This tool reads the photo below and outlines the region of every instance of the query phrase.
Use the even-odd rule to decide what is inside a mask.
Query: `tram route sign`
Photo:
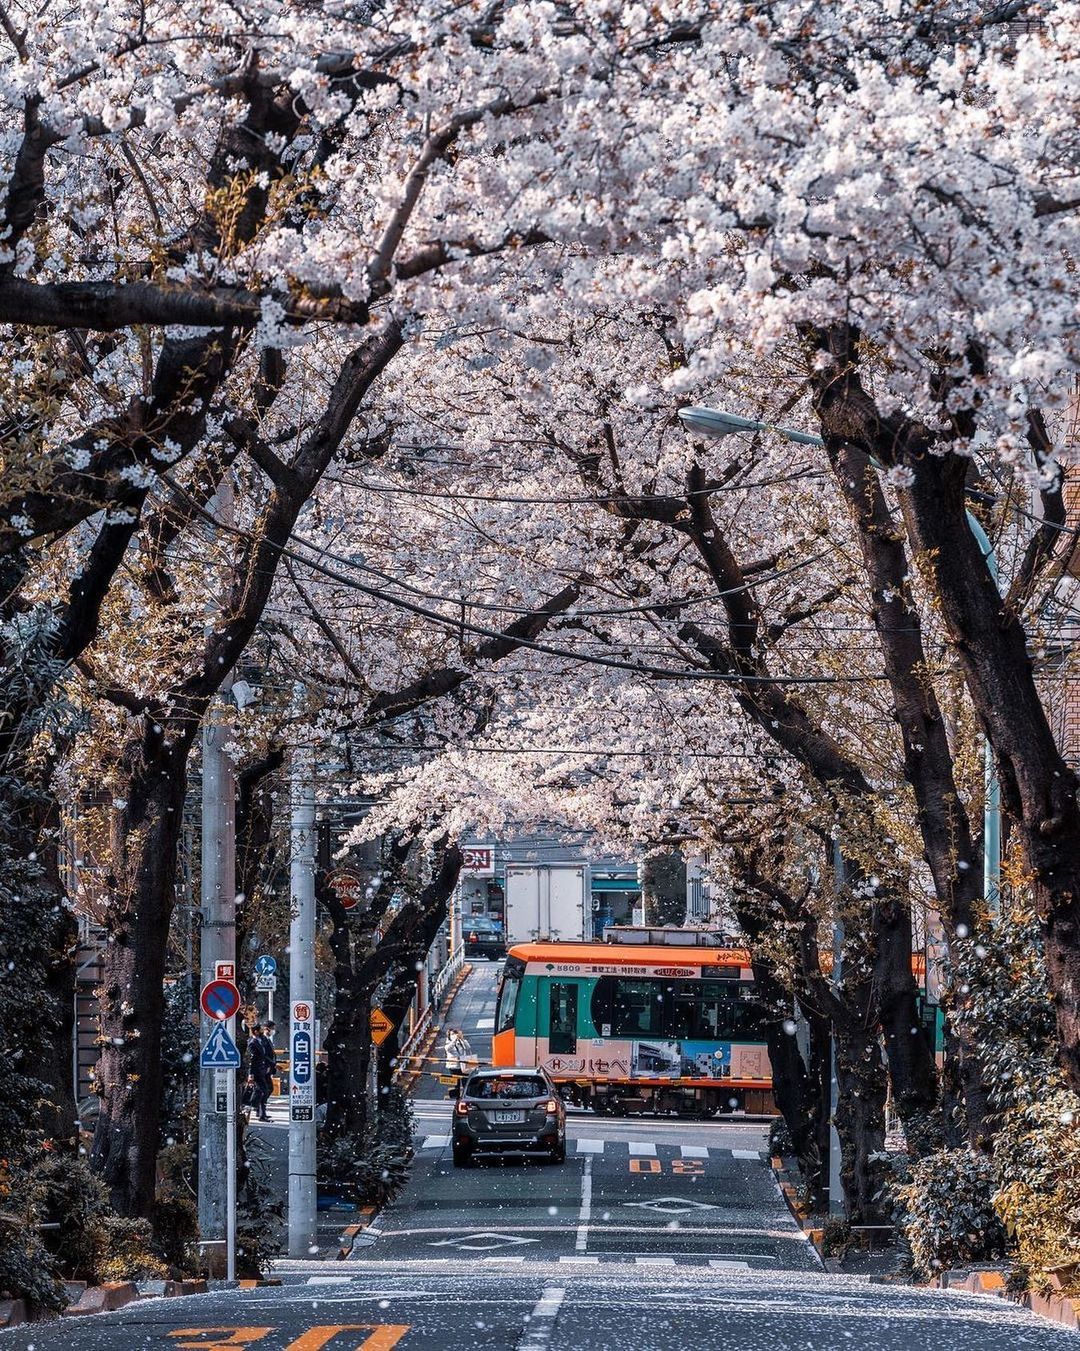
[[[369,1022],[372,1039],[376,1046],[380,1046],[394,1030],[394,1024],[386,1014],[380,1009],[375,1009],[371,1012]]]

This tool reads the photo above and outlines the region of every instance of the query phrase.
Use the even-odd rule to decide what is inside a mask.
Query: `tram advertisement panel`
[[[667,1041],[653,1040],[625,1041],[594,1039],[580,1047],[578,1054],[548,1054],[546,1045],[539,1045],[539,1064],[554,1077],[578,1076],[601,1079],[723,1079],[731,1077],[733,1053],[732,1044],[700,1041]],[[736,1053],[751,1048],[735,1047]]]

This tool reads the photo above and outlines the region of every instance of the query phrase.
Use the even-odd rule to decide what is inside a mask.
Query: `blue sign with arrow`
[[[277,963],[275,958],[267,953],[257,958],[254,968],[256,975],[261,976],[270,976],[275,974],[277,970]]]
[[[241,1058],[237,1047],[224,1023],[218,1023],[213,1027],[201,1052],[200,1061],[200,1068],[239,1069],[241,1065]]]

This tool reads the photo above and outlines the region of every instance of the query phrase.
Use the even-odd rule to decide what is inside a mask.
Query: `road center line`
[[[554,1329],[556,1320],[566,1293],[565,1288],[550,1286],[544,1288],[541,1297],[528,1317],[527,1331],[518,1344],[519,1351],[538,1351],[549,1346]]]
[[[587,1247],[589,1222],[591,1218],[592,1186],[592,1173],[593,1155],[585,1155],[582,1182],[582,1197],[575,1246],[575,1252],[584,1253]]]

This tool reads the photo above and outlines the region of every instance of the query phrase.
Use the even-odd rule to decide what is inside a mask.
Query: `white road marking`
[[[761,1156],[758,1151],[743,1150],[737,1149],[732,1149],[731,1153],[733,1158],[747,1160],[760,1161]]]
[[[575,1255],[561,1255],[558,1259],[559,1263],[589,1264],[596,1265],[600,1264],[600,1258],[597,1256]]]
[[[711,1259],[708,1264],[711,1269],[718,1270],[750,1270],[750,1263],[743,1261],[739,1261]]]
[[[505,1263],[524,1263],[526,1259],[522,1256],[488,1256],[481,1259],[486,1262]]]
[[[434,1135],[426,1136],[423,1141],[421,1147],[423,1149],[435,1149],[444,1148],[450,1145],[452,1138],[448,1135]]]
[[[485,1232],[471,1233],[459,1238],[450,1238],[432,1242],[427,1246],[450,1246],[469,1251],[488,1251],[503,1246],[511,1246],[538,1243],[539,1239],[498,1232],[484,1231]]]
[[[488,1030],[493,1029],[495,1020],[492,1016],[491,1018],[483,1018],[477,1019],[475,1025],[477,1030]]]
[[[346,1276],[324,1275],[325,1276],[309,1276],[307,1283],[309,1285],[333,1285],[351,1282],[357,1278],[350,1276]]]
[[[650,1142],[630,1141],[628,1145],[630,1156],[656,1156],[656,1148],[655,1144]]]
[[[603,1154],[605,1146],[605,1141],[601,1139],[587,1138],[579,1138],[575,1141],[578,1154]]]
[[[582,1197],[575,1243],[575,1250],[579,1253],[584,1253],[587,1247],[588,1229],[591,1216],[592,1186],[592,1154],[585,1157],[583,1172],[582,1185]]]
[[[671,1267],[675,1266],[675,1259],[671,1257],[645,1257],[639,1256],[634,1259],[636,1265],[641,1266]]]
[[[703,1146],[689,1145],[680,1145],[680,1154],[682,1158],[705,1159],[709,1157],[709,1152],[708,1148]]]
[[[518,1343],[518,1351],[540,1351],[550,1345],[557,1317],[565,1296],[565,1288],[550,1286],[544,1288],[540,1299],[532,1310],[528,1318],[525,1334]]]

